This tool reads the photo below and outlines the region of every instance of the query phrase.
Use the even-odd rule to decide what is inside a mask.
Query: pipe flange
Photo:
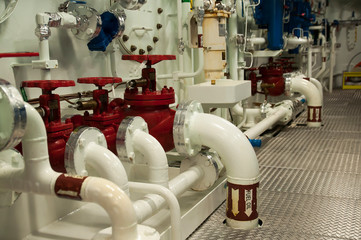
[[[175,116],[173,126],[173,138],[176,149],[179,154],[186,156],[193,156],[198,153],[201,149],[201,145],[195,144],[191,142],[191,135],[189,126],[191,120],[195,113],[203,113],[203,109],[200,103],[192,100],[187,102],[179,104]]]
[[[17,89],[8,82],[0,78],[0,143],[0,151],[7,149],[12,148],[19,144],[22,138],[25,133],[26,123],[26,111],[23,99]]]
[[[82,126],[75,129],[70,136],[66,144],[65,154],[64,158],[65,166],[67,173],[70,174],[82,176],[87,176],[88,174],[85,164],[86,148],[90,143],[94,143],[103,147],[107,149],[107,144],[106,139],[103,133],[99,129],[92,127],[88,127]]]
[[[83,3],[76,2],[70,1],[66,9],[66,12],[76,17],[77,19],[77,24],[78,24],[77,28],[72,28],[71,30],[74,35],[79,39],[88,41],[98,36],[100,33],[102,26],[102,20],[96,9],[90,7]]]
[[[292,73],[286,73],[284,74],[283,75],[283,76],[285,80],[285,92],[284,90],[285,96],[292,96],[291,87]]]
[[[7,169],[11,168],[12,170],[16,170],[18,169],[19,171],[25,167],[25,163],[23,158],[21,154],[17,151],[13,149],[9,149],[0,152],[0,177],[3,173],[1,170],[2,168],[6,167]],[[0,208],[4,207],[8,207],[12,206],[19,197],[21,193],[13,191],[7,190],[0,190]],[[6,171],[5,174],[10,172]]]
[[[216,181],[218,180],[220,173],[223,168],[223,164],[221,162],[220,158],[216,152],[212,152],[208,150],[203,150],[193,157],[189,157],[181,161],[180,172],[183,172],[195,165],[201,167],[204,173],[203,178],[193,185],[192,189],[196,191],[203,191],[208,189],[213,186]]]
[[[132,117],[128,116],[122,121],[118,129],[116,143],[118,156],[121,161],[132,162],[134,162],[135,157],[135,153],[133,139],[132,135],[136,130],[140,130],[144,132],[148,133],[148,126],[144,119],[140,117]]]

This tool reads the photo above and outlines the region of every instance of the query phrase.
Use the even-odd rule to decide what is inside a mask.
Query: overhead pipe
[[[312,127],[319,127],[321,126],[322,118],[321,114],[322,108],[322,99],[320,95],[320,91],[318,89],[314,84],[309,81],[302,78],[297,78],[297,77],[291,79],[291,92],[298,92],[304,95],[307,101],[308,109],[307,126]]]
[[[23,170],[0,176],[0,189],[8,189],[19,192],[26,192],[45,195],[52,195],[57,197],[96,203],[103,207],[111,219],[112,223],[112,238],[118,240],[123,239],[138,239],[136,215],[131,201],[125,193],[115,184],[105,179],[90,177],[71,176],[55,172],[51,169],[49,161],[46,130],[41,117],[35,109],[30,104],[25,103],[27,118],[26,130],[22,140],[22,143],[25,166]]]
[[[235,126],[226,120],[214,115],[201,113],[202,109],[200,104],[193,101],[180,105],[177,111],[173,127],[173,133],[175,145],[178,152],[185,155],[194,155],[204,146],[210,147],[218,153],[227,171],[227,193],[227,223],[230,227],[238,229],[251,229],[258,226],[257,197],[257,190],[259,186],[259,167],[257,158],[253,148],[245,135]]]

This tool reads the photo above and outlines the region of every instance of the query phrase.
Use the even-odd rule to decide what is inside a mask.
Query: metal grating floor
[[[223,223],[225,216],[225,204],[223,204],[187,239],[192,240],[206,239],[211,240],[238,239],[355,239],[361,239],[361,90],[336,90],[331,94],[325,92],[324,99],[323,121],[325,125],[321,128],[309,128],[305,126],[306,120],[306,111],[275,137],[270,139],[267,144],[257,151],[261,173],[259,204],[259,214],[264,226],[250,231],[232,230]]]

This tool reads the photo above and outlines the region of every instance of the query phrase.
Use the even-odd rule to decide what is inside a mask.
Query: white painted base
[[[307,126],[310,127],[321,127],[321,124],[323,123],[319,122],[307,122]]]
[[[227,225],[230,227],[235,229],[250,230],[258,227],[258,218],[250,221],[238,221],[228,218],[227,219]]]

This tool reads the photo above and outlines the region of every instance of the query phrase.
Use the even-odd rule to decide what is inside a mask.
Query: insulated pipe
[[[4,178],[1,175],[0,188],[4,189],[8,189],[19,192],[26,192],[47,195],[55,195],[59,197],[98,203],[106,210],[112,221],[113,233],[113,239],[119,240],[122,239],[138,239],[137,224],[134,209],[130,200],[122,190],[112,182],[103,179],[91,177],[73,177],[68,175],[55,172],[51,169],[49,161],[47,142],[47,133],[41,117],[35,109],[30,104],[25,103],[27,118],[27,123],[25,133],[22,140],[23,151],[25,166],[23,172],[14,172],[14,174],[9,174],[11,178]]]
[[[256,155],[252,146],[244,134],[234,125],[222,118],[209,114],[199,113],[195,112],[191,117],[187,127],[190,135],[190,140],[192,144],[208,146],[213,149],[219,154],[227,172],[228,189],[227,200],[227,223],[230,227],[238,229],[251,229],[258,226],[257,197],[257,190],[259,186],[259,167]]]
[[[285,117],[289,111],[288,109],[282,106],[278,106],[275,110],[270,116],[268,116],[257,124],[246,131],[243,133],[250,139],[254,139]]]
[[[169,189],[174,195],[178,197],[182,195],[185,191],[189,189],[199,180],[205,175],[201,167],[197,166],[193,166],[186,171],[181,173],[174,178],[169,182]],[[135,201],[133,205],[136,212],[137,220],[138,218],[138,223],[141,223],[147,219],[152,216],[165,206],[165,200],[158,195],[154,194],[147,194],[143,199]]]
[[[181,231],[180,227],[181,221],[180,207],[178,201],[176,197],[168,188],[158,185],[154,184],[142,183],[130,182],[129,185],[131,189],[137,192],[144,193],[152,193],[160,195],[167,203],[170,209],[171,229],[171,239],[174,240],[181,240]]]
[[[182,10],[182,0],[177,0],[177,28],[178,44],[179,44],[183,41],[182,32],[183,24],[182,15],[183,17]],[[178,60],[179,71],[182,72],[184,71],[184,59],[183,52],[179,51]],[[159,80],[159,77],[158,78]]]
[[[113,154],[110,150],[95,143],[89,143],[86,148],[84,158],[85,164],[89,166],[96,171],[99,176],[108,180],[114,183],[122,189],[125,193],[129,195],[129,191],[128,180],[126,172],[121,162],[117,156]]]
[[[319,91],[316,86],[309,81],[308,81],[304,79],[297,78],[293,78],[292,80],[291,78],[291,92],[298,92],[304,95],[307,101],[308,109],[307,126],[312,127],[320,127],[321,125],[321,120],[322,100]]]
[[[164,150],[160,143],[151,135],[141,130],[137,129],[133,134],[132,138],[133,142],[133,146],[135,150],[143,154],[145,157],[148,164],[149,172],[149,182],[152,183],[164,186],[164,187],[168,187],[168,179],[169,181],[168,172],[168,161]]]

